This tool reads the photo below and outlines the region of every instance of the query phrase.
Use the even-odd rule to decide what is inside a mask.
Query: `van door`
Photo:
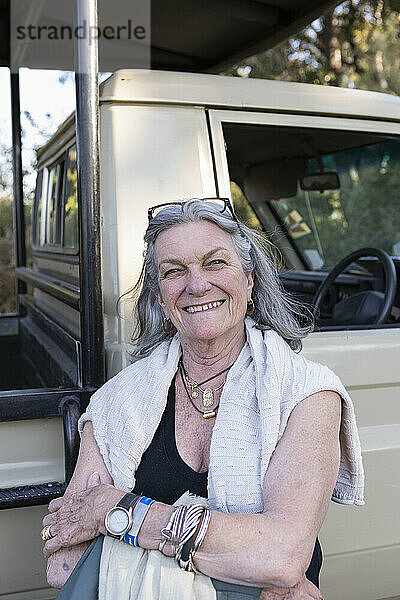
[[[242,113],[237,111],[212,110],[209,115],[220,196],[231,196],[239,215],[250,224],[264,229],[279,249],[282,261],[281,280],[286,289],[302,301],[311,303],[319,285],[335,263],[354,250],[367,246],[379,246],[393,256],[399,254],[400,230],[400,123],[289,114]],[[366,290],[374,290],[383,295],[385,288],[381,267],[374,257],[364,256],[357,265],[353,265],[334,282],[320,308],[320,327],[305,340],[304,353],[308,358],[328,365],[341,377],[354,401],[361,440],[366,478],[366,505],[362,507],[345,507],[332,502],[320,536],[325,558],[321,587],[325,599],[375,600],[379,598],[393,598],[400,593],[398,570],[400,562],[400,402],[399,366],[400,362],[400,295],[398,286],[392,311],[384,326],[352,323],[352,312],[345,325],[331,318],[338,303]],[[340,189],[310,192],[301,189],[300,183],[305,175],[323,171],[333,171],[339,174]],[[399,258],[394,258],[397,274],[400,270]]]

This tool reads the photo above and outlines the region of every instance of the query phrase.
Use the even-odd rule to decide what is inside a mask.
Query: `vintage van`
[[[400,98],[368,92],[273,81],[151,71],[119,70],[100,86],[101,237],[106,369],[108,379],[127,364],[126,348],[132,329],[129,304],[122,303],[122,317],[116,310],[117,300],[139,276],[148,208],[159,203],[194,197],[231,197],[238,215],[247,223],[266,232],[279,251],[281,284],[294,296],[317,307],[317,329],[304,341],[304,355],[327,365],[340,375],[353,398],[360,432],[366,476],[366,506],[348,507],[331,503],[320,537],[325,556],[321,585],[324,600],[400,600],[400,375],[400,289],[397,279],[400,268]],[[0,404],[0,500],[23,485],[40,491],[36,506],[27,506],[23,491],[15,492],[20,501],[0,511],[0,600],[46,600],[57,594],[47,586],[40,531],[48,490],[60,494],[76,454],[71,444],[62,445],[67,428],[72,431],[82,405],[68,398],[68,390],[81,386],[80,348],[78,207],[75,126],[72,115],[39,152],[32,238],[33,269],[19,269],[19,276],[29,284],[24,300],[25,313],[16,327],[11,323],[0,343],[11,348],[2,389],[30,388],[38,392],[17,408],[18,391],[13,402]],[[40,400],[42,388],[53,390],[54,406]]]

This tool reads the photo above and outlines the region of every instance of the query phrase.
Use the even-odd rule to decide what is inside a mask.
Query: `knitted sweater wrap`
[[[336,391],[342,397],[342,413],[340,431],[341,456],[338,477],[331,499],[342,504],[363,505],[364,477],[360,444],[352,401],[339,378],[327,367],[306,359],[292,350],[279,334],[272,330],[262,331],[255,328],[251,318],[245,319],[246,341],[225,382],[211,439],[208,484],[209,508],[225,512],[259,513],[263,511],[263,481],[271,456],[283,433],[292,410],[302,400],[315,393],[325,390]],[[94,435],[107,468],[117,488],[127,492],[134,488],[136,470],[157,429],[166,406],[168,391],[177,369],[181,351],[179,335],[175,334],[171,341],[161,343],[150,355],[125,368],[93,394],[86,411],[81,417],[78,424],[80,433],[86,420],[92,421]]]

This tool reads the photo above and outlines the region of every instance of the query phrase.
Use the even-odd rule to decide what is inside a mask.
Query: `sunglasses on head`
[[[148,215],[149,223],[165,208],[171,206],[182,206],[188,202],[194,200],[198,200],[200,201],[218,205],[219,207],[219,212],[223,213],[225,210],[229,210],[234,220],[237,220],[235,215],[234,210],[229,198],[221,198],[215,197],[213,198],[193,198],[189,200],[185,201],[168,202],[157,205],[152,207],[148,209]]]

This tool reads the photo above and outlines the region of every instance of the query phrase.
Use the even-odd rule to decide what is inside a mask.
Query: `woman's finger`
[[[307,591],[312,598],[316,600],[322,600],[322,595],[319,589],[310,581],[306,579],[305,586]]]
[[[71,524],[68,526],[64,526],[59,529],[55,526],[51,526],[51,534],[54,536],[44,544],[43,553],[47,558],[52,554],[62,548],[67,548],[79,544],[82,540],[83,542],[81,528]]]
[[[57,514],[55,513],[50,513],[46,515],[45,516],[42,521],[43,527],[48,526],[46,525],[51,525],[57,522]]]
[[[100,478],[100,476],[98,472],[93,472],[89,477],[87,483],[87,488],[95,487],[101,483]]]
[[[48,509],[50,513],[57,511],[63,504],[65,502],[64,497],[58,497],[60,498],[53,499],[49,504]]]
[[[52,539],[47,541],[44,546],[43,551],[44,556],[47,558],[59,550],[62,546],[56,536],[56,537]]]

